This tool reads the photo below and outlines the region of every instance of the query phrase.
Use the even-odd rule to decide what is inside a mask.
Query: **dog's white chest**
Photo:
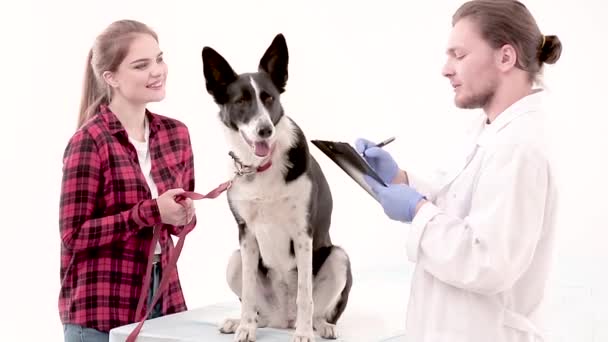
[[[283,272],[295,268],[295,260],[289,255],[292,247],[296,250],[302,239],[309,238],[306,233],[308,224],[307,220],[310,196],[311,184],[309,178],[303,177],[287,185],[282,180],[275,177],[269,177],[273,182],[266,182],[263,176],[251,182],[244,181],[235,184],[231,190],[231,201],[239,216],[245,221],[248,231],[254,234],[258,243],[260,253],[265,265]]]

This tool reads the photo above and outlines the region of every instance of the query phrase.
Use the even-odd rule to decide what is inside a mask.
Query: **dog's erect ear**
[[[226,60],[218,53],[210,47],[204,47],[202,51],[202,56],[204,76],[206,80],[206,88],[208,93],[212,95],[218,104],[224,104],[228,101],[227,90],[228,85],[235,81],[237,79],[237,75]]]
[[[259,69],[261,71],[267,72],[270,76],[273,82],[278,89],[280,93],[284,92],[286,83],[288,78],[288,48],[284,37],[282,34],[278,34],[274,39],[260,60]]]

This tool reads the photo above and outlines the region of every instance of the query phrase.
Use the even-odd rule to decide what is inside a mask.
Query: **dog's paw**
[[[239,324],[239,326],[236,331],[234,341],[239,342],[251,342],[256,340],[256,333],[257,325],[254,323],[245,323],[243,324]]]
[[[221,324],[220,329],[219,329],[221,333],[228,334],[234,333],[237,329],[239,327],[240,321],[239,319],[227,319]]]
[[[336,325],[327,322],[323,320],[316,320],[314,324],[314,328],[322,338],[329,339],[336,339],[338,334],[337,335],[337,330]]]
[[[315,337],[313,331],[307,332],[301,332],[296,329],[296,330],[292,338],[291,342],[313,342],[315,341]]]

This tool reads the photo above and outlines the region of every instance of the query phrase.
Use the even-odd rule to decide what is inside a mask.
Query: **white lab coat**
[[[550,156],[544,143],[541,101],[544,90],[521,99],[499,115],[493,123],[487,125],[483,114],[474,129],[473,139],[451,165],[439,171],[433,179],[425,181],[412,174],[408,175],[411,185],[433,202],[423,205],[413,220],[406,244],[408,259],[416,264],[408,307],[406,326],[407,341],[420,342],[487,342],[544,341],[541,310],[553,250],[556,193]]]

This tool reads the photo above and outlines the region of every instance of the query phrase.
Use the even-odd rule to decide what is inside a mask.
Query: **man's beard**
[[[495,82],[491,82],[485,89],[480,92],[471,95],[465,98],[461,101],[456,101],[456,105],[460,108],[465,109],[472,109],[483,108],[494,98],[496,90],[496,86]]]

